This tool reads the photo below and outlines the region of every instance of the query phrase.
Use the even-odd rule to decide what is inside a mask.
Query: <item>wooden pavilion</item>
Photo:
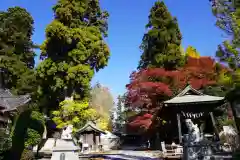
[[[30,95],[14,96],[9,90],[0,88],[0,128],[5,128],[9,121],[10,121],[11,117],[11,113],[18,109],[19,110],[23,106],[31,100]]]
[[[14,111],[18,110],[22,110],[22,108],[21,107],[28,103],[31,99],[30,95],[24,95],[16,96],[11,93],[10,90],[6,89],[4,86],[4,69],[2,68],[0,68],[0,128],[2,129],[6,128],[8,124],[11,120],[11,116]],[[1,60],[2,56],[1,58],[0,56],[0,62]]]
[[[100,139],[101,134],[106,134],[105,132],[98,128],[97,127],[93,122],[89,122],[85,124],[85,126],[80,129],[76,132],[76,134],[80,142],[81,144],[82,142],[82,148],[86,148],[90,151],[95,151],[101,148],[101,137]]]
[[[175,114],[176,118],[175,119],[177,123],[173,123],[173,125],[176,124],[178,125],[173,127],[178,128],[178,137],[180,145],[182,142],[182,135],[186,133],[187,131],[185,125],[185,123],[183,123],[184,119],[192,119],[193,122],[198,124],[203,122],[204,120],[205,125],[205,129],[209,131],[206,132],[212,132],[217,134],[218,136],[218,131],[216,125],[214,115],[216,108],[224,104],[225,102],[225,98],[221,97],[206,95],[188,85],[184,90],[175,97],[171,99],[164,102],[164,108],[170,112],[173,117]],[[204,129],[199,128],[204,133]]]

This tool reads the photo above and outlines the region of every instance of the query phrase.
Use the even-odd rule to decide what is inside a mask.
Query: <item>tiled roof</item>
[[[174,104],[187,103],[191,103],[208,102],[214,102],[221,101],[225,99],[224,97],[220,97],[214,96],[206,95],[196,90],[189,85],[180,93],[175,97],[169,100],[165,101],[164,100],[164,104]]]
[[[105,132],[98,128],[96,128],[98,127],[91,122],[89,122],[85,124],[85,126],[78,130],[77,133],[79,134],[86,131],[92,131],[99,132],[105,134]]]
[[[9,90],[5,89],[0,89],[0,104],[1,112],[4,112],[14,110],[18,107],[23,105],[29,102],[31,99],[29,95],[14,96]]]

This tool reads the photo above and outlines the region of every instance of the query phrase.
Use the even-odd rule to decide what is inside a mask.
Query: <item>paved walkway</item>
[[[86,160],[90,158],[102,158],[106,160],[160,160],[161,152],[159,151],[136,151],[122,150],[118,150],[116,151],[112,151],[108,153],[98,154],[85,154],[80,156],[80,160]]]
[[[89,160],[89,158],[97,158],[101,159],[101,158],[105,160],[162,160],[159,158],[154,158],[144,157],[134,156],[118,155],[96,155],[92,156],[94,155],[89,156],[91,155],[87,156],[79,157],[80,160]]]

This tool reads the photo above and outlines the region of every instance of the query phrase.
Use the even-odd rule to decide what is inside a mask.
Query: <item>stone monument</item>
[[[62,132],[61,139],[72,139],[72,135],[73,125],[68,125]]]
[[[62,157],[64,157],[65,160],[79,160],[78,156],[78,152],[80,148],[74,143],[72,135],[72,131],[73,127],[72,125],[68,125],[63,131],[61,135],[61,139],[58,139],[57,138],[55,147],[53,147],[53,151],[52,155],[51,160],[58,160]]]

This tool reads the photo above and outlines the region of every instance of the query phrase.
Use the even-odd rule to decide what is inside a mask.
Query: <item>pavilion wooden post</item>
[[[101,136],[100,138],[101,134],[99,134],[99,144],[101,144]]]
[[[215,131],[216,135],[219,135],[219,132],[217,128],[215,119],[213,113],[213,112],[208,113],[210,114],[211,120]]]
[[[181,114],[177,113],[177,117],[178,129],[179,143],[182,144],[182,137],[181,124],[180,115]]]

